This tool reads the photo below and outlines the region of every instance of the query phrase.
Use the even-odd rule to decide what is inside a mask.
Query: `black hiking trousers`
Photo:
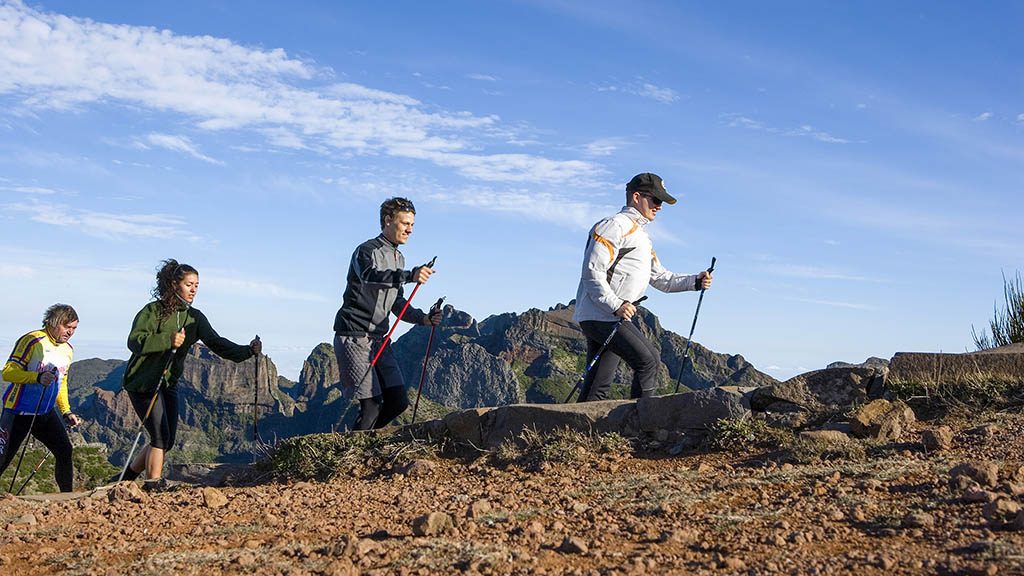
[[[9,443],[3,461],[0,465],[0,475],[4,472],[17,455],[18,450],[30,431],[31,425],[31,434],[48,449],[55,457],[55,480],[61,492],[71,492],[73,487],[72,445],[63,421],[55,408],[48,413],[37,415],[33,424],[33,416],[29,414],[19,414],[15,416],[11,430]]]
[[[653,395],[657,386],[657,371],[660,360],[660,353],[632,322],[625,321],[621,322],[581,321],[580,326],[587,340],[587,365],[592,360],[605,340],[618,323],[619,327],[617,333],[602,353],[598,363],[587,373],[578,402],[606,400],[620,360],[625,360],[627,364],[634,372],[631,389],[630,398],[649,397]]]

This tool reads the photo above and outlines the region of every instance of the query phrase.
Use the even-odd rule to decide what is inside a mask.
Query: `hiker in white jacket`
[[[664,268],[656,256],[645,226],[653,220],[664,203],[673,204],[677,201],[667,191],[660,176],[650,173],[640,173],[626,185],[626,206],[618,213],[600,221],[591,229],[583,260],[582,275],[577,292],[574,316],[587,339],[587,360],[588,364],[619,321],[623,321],[594,368],[588,372],[579,398],[580,402],[606,399],[613,378],[621,358],[634,370],[631,398],[648,397],[654,394],[658,366],[660,362],[659,351],[630,320],[636,314],[636,307],[631,303],[642,297],[648,285],[664,292],[692,291],[710,288],[713,275],[706,271],[691,275],[676,274]]]

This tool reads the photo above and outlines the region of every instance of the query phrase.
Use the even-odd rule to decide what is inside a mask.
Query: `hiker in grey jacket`
[[[425,283],[434,271],[425,265],[406,270],[404,257],[398,247],[407,242],[414,226],[415,208],[412,202],[404,198],[392,198],[385,201],[380,208],[381,234],[359,245],[352,256],[347,275],[347,284],[341,308],[337,312],[334,323],[334,348],[342,384],[346,389],[354,390],[354,398],[360,401],[360,412],[353,429],[362,430],[384,427],[409,407],[402,375],[388,342],[371,372],[369,368],[388,331],[390,313],[398,315],[406,304],[402,284]],[[410,305],[402,319],[411,323],[431,326],[440,323],[441,311],[431,316]]]
[[[712,280],[712,274],[706,271],[691,275],[676,274],[664,268],[659,261],[644,227],[655,218],[664,203],[673,204],[677,201],[667,191],[660,176],[650,173],[635,175],[626,186],[626,205],[619,213],[599,221],[591,230],[584,256],[581,279],[578,288],[573,319],[579,323],[587,341],[589,363],[619,321],[624,320],[596,365],[588,372],[579,398],[580,402],[605,399],[621,358],[634,370],[631,398],[648,397],[654,393],[660,356],[658,351],[630,320],[636,314],[636,307],[631,303],[642,297],[648,285],[664,292],[690,291],[710,288]]]

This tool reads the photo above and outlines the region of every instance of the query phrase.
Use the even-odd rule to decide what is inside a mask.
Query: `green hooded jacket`
[[[132,353],[127,365],[122,385],[125,390],[132,392],[152,393],[156,390],[170,358],[172,337],[182,326],[185,331],[185,342],[173,355],[166,378],[166,386],[174,387],[183,372],[185,359],[191,346],[199,339],[220,357],[239,363],[252,357],[253,353],[248,345],[239,345],[221,336],[213,329],[205,315],[196,308],[182,305],[174,314],[165,318],[159,318],[159,303],[155,301],[148,304],[137,313],[126,345]]]

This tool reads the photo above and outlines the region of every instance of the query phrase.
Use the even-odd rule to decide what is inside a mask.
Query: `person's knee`
[[[59,442],[52,446],[47,446],[54,455],[56,461],[66,461],[70,462],[72,458],[73,448],[69,440],[63,442]]]
[[[385,403],[391,406],[392,410],[400,413],[401,412],[408,408],[409,404],[408,396],[403,386],[387,388],[384,391],[385,399]]]

